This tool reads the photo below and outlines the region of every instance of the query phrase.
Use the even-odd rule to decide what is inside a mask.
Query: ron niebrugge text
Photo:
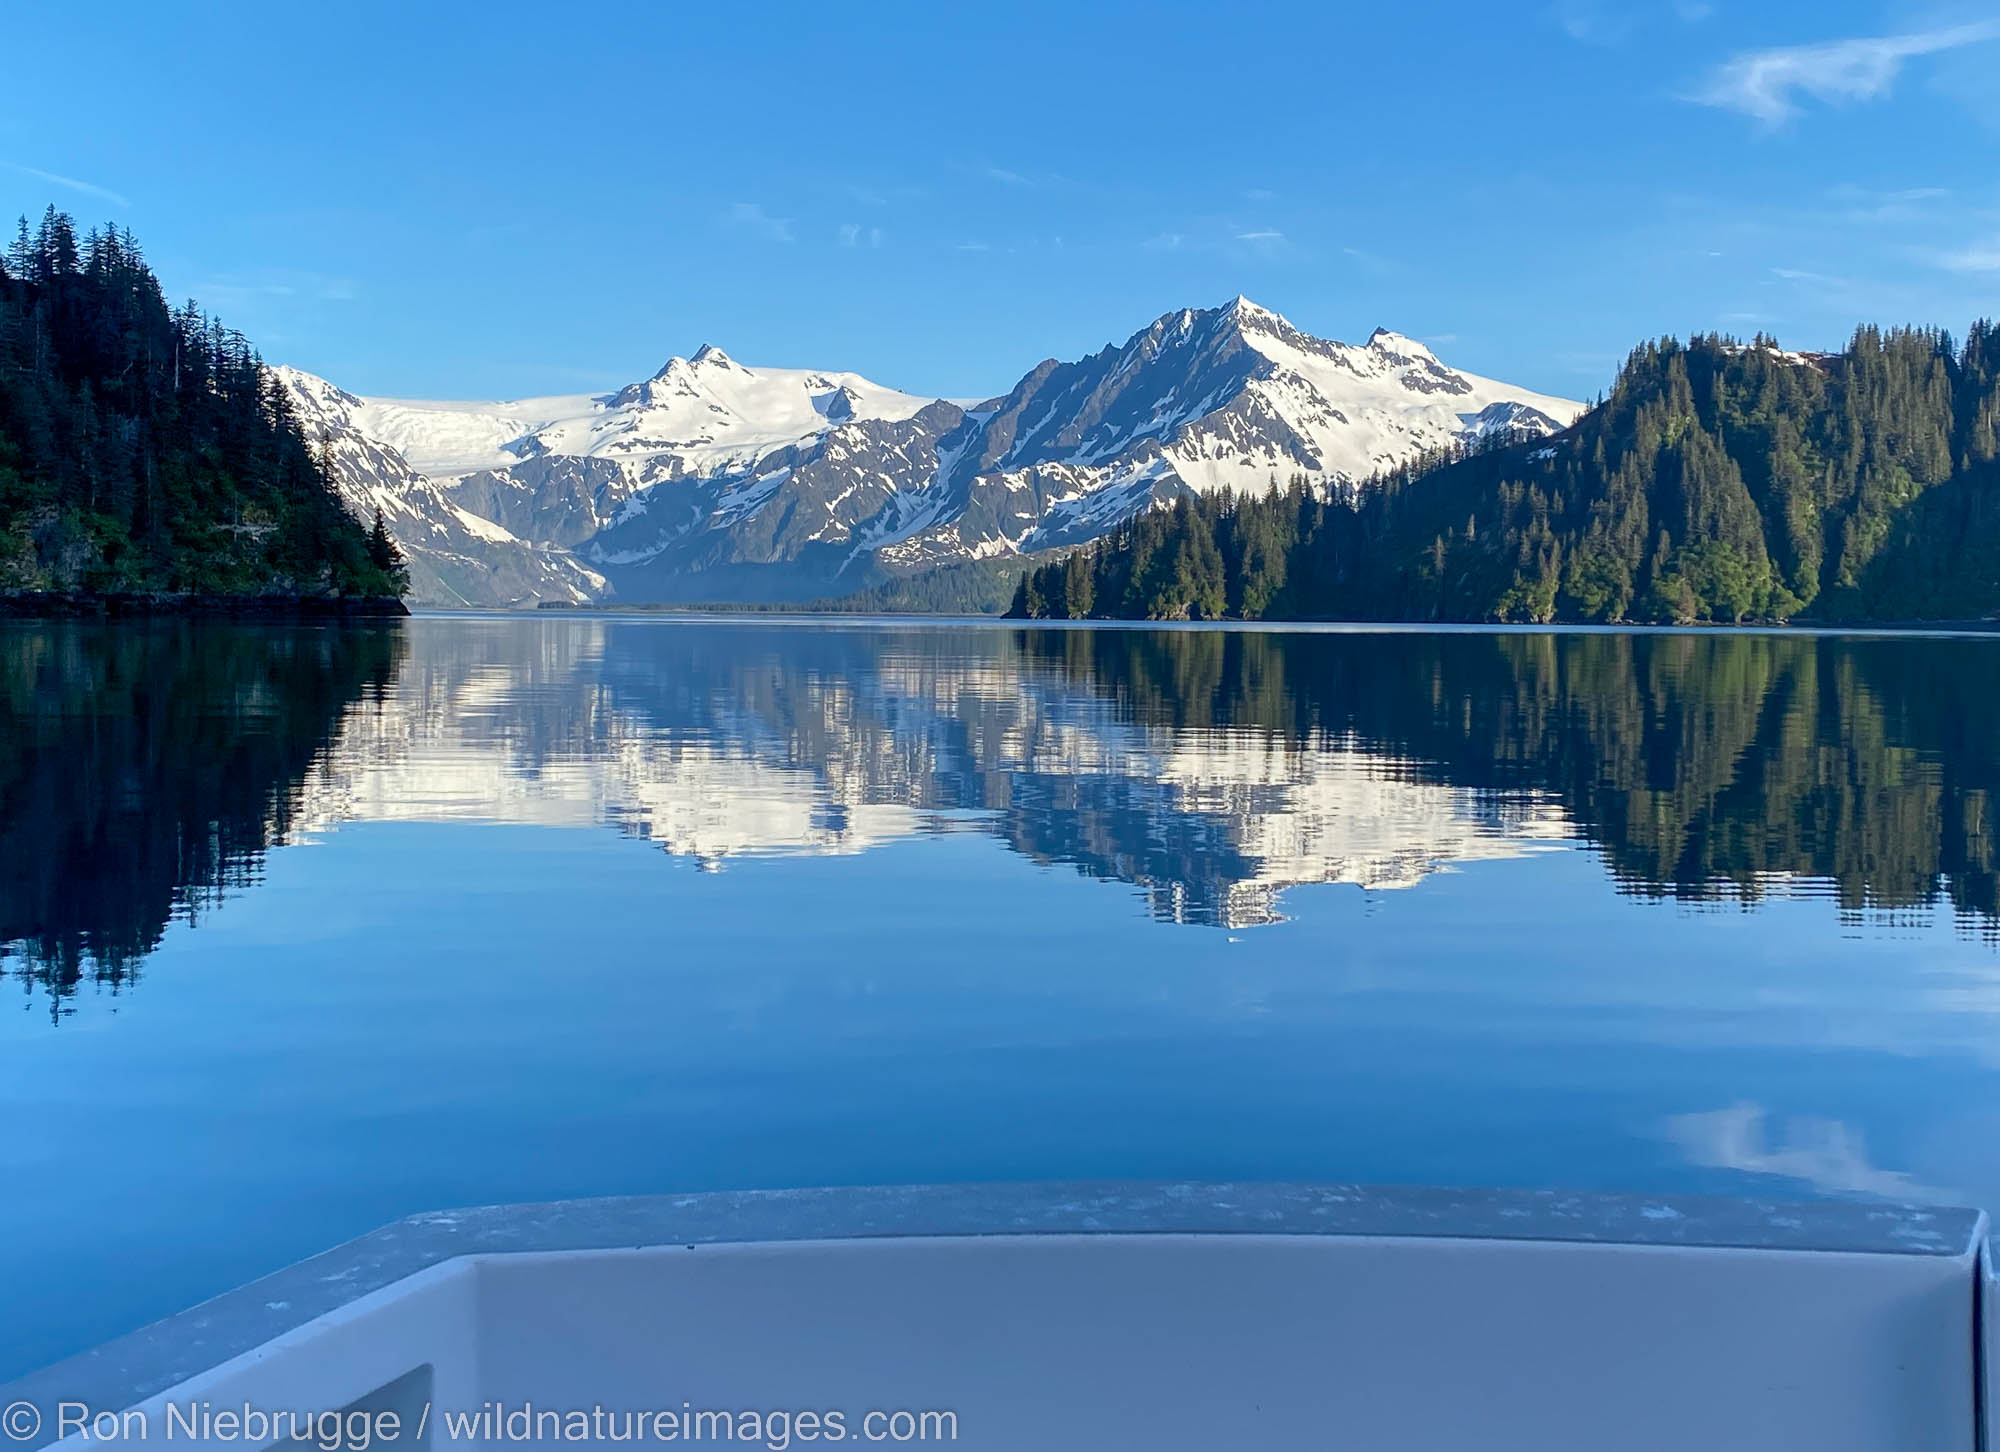
[[[57,1438],[108,1441],[174,1441],[245,1444],[256,1448],[290,1440],[326,1452],[364,1452],[401,1441],[406,1434],[419,1446],[434,1424],[452,1441],[734,1442],[784,1452],[795,1443],[858,1441],[880,1443],[956,1441],[958,1414],[947,1410],[770,1410],[698,1408],[688,1402],[666,1409],[561,1409],[490,1402],[469,1410],[440,1410],[433,1422],[431,1405],[424,1403],[414,1419],[392,1410],[275,1410],[192,1401],[149,1410],[98,1411],[78,1402],[57,1402],[54,1421]],[[25,1441],[18,1427],[10,1425],[7,1432]]]

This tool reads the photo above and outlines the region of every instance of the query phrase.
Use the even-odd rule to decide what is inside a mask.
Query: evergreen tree
[[[372,555],[367,531],[344,508],[301,433],[286,396],[245,339],[194,308],[170,309],[130,232],[102,227],[79,242],[72,219],[51,207],[33,230],[23,218],[0,275],[0,589],[377,596],[400,593],[406,583],[399,559]]]
[[[367,541],[367,553],[370,565],[385,577],[398,582],[398,593],[407,588],[407,568],[402,552],[387,530],[381,510],[377,506]]]
[[[1064,578],[1063,595],[1067,618],[1084,619],[1091,617],[1094,606],[1094,586],[1091,562],[1084,551],[1074,551],[1064,561]]]

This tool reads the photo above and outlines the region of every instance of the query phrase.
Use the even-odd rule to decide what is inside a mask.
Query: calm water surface
[[[1103,1177],[1282,1178],[1885,1197],[2000,1205],[2000,640],[1671,634],[1282,633],[667,619],[454,617],[347,631],[179,625],[0,627],[0,1057],[0,1380],[101,1340],[400,1215],[443,1206],[563,1196],[835,1183]]]

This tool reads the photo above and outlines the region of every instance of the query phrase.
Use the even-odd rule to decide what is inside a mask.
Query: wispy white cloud
[[[839,243],[844,247],[859,247],[864,245],[871,248],[880,247],[886,234],[880,226],[864,226],[858,223],[845,223],[838,228]]]
[[[1841,208],[1841,220],[1853,223],[1891,223],[1916,221],[1935,212],[1938,205],[1951,200],[1953,193],[1946,187],[1923,186],[1884,190],[1873,190],[1852,185],[1843,185],[1832,188],[1828,196]]]
[[[1233,246],[1245,249],[1263,258],[1275,258],[1292,255],[1294,247],[1284,231],[1273,228],[1251,228],[1235,230],[1233,237]]]
[[[126,197],[112,190],[87,181],[64,176],[10,161],[3,163],[8,169],[63,188],[110,202],[119,207],[129,207],[133,204]]]
[[[1010,188],[1022,190],[1082,191],[1087,192],[1095,190],[1092,184],[1058,171],[1033,169],[1022,170],[987,162],[981,162],[960,168],[969,175]]]
[[[1801,113],[1801,97],[1834,105],[1873,100],[1890,93],[1907,60],[2000,39],[2000,19],[1929,30],[1746,52],[1725,61],[1688,99],[1697,103],[1736,111],[1771,125],[1782,124]]]
[[[1633,0],[1555,0],[1543,11],[1543,19],[1563,31],[1571,40],[1587,45],[1606,47],[1620,46],[1642,27],[1670,17],[1685,24],[1697,24],[1710,18],[1717,8],[1707,0],[1673,0],[1667,5],[1637,3]]]
[[[772,216],[759,204],[750,202],[736,202],[729,209],[723,219],[730,225],[776,242],[789,243],[796,241],[792,219]]]
[[[906,182],[885,182],[876,181],[868,183],[842,182],[833,184],[829,189],[852,203],[867,209],[887,209],[922,198],[928,193],[926,187]]]
[[[977,241],[969,241],[956,244],[955,250],[963,252],[972,252],[981,253],[990,251],[991,247],[988,243]]]
[[[1221,256],[1239,260],[1247,253],[1272,259],[1299,255],[1301,246],[1286,231],[1238,216],[1207,215],[1176,218],[1173,223],[1139,239],[1135,245],[1147,252]]]
[[[1975,274],[2000,273],[2000,235],[1964,248],[1946,252],[1937,257],[1938,264],[1950,271]]]
[[[1620,44],[1630,33],[1639,19],[1631,7],[1600,4],[1593,0],[1559,0],[1545,11],[1545,17],[1573,40],[1583,44],[1608,46]]]

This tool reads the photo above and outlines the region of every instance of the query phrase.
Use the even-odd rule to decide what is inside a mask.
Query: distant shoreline
[[[397,597],[339,597],[279,595],[229,595],[182,593],[19,592],[0,595],[0,619],[93,619],[210,618],[314,621],[401,618],[411,613]]]
[[[1397,619],[1296,619],[1142,620],[1122,618],[1026,619],[977,612],[843,611],[784,605],[695,604],[545,604],[529,607],[481,607],[417,606],[417,613],[440,615],[515,615],[526,617],[557,615],[717,618],[839,621],[843,620],[978,623],[1037,629],[1132,629],[1341,632],[1398,631],[1529,634],[1546,633],[1752,635],[1778,633],[1843,634],[2000,634],[2000,619],[1873,621],[1837,621],[1798,619],[1741,623],[1436,621]]]

